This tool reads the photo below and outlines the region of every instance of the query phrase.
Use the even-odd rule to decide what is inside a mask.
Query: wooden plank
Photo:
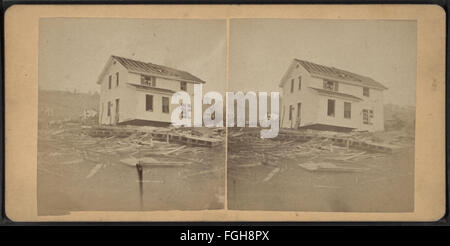
[[[343,166],[339,166],[335,164],[331,163],[324,162],[316,163],[312,162],[309,162],[305,163],[297,164],[301,167],[309,171],[321,171],[342,172],[359,172],[363,171],[368,170],[367,168],[347,167]]]
[[[281,170],[279,167],[277,167],[273,169],[265,178],[265,179],[262,180],[262,182],[266,182],[268,181],[276,174]]]
[[[135,166],[138,164],[140,164],[144,166],[157,167],[179,167],[183,166],[187,164],[192,164],[192,162],[184,161],[171,161],[157,160],[153,158],[149,157],[139,158],[130,157],[125,159],[120,160],[120,162],[129,166]]]

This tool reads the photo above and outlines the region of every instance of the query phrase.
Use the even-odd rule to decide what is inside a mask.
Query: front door
[[[118,124],[119,122],[119,105],[120,105],[119,103],[119,99],[116,99],[116,103],[115,118],[115,124]]]
[[[297,114],[296,123],[296,127],[299,128],[301,123],[301,103],[298,103],[297,106]]]

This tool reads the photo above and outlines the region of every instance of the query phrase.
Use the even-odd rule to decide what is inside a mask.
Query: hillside
[[[98,93],[91,94],[87,93],[77,93],[65,91],[60,91],[40,90],[38,96],[38,105],[39,113],[38,117],[40,122],[45,121],[78,120],[85,109],[89,109],[93,110],[98,111],[99,96]]]
[[[415,107],[411,106],[402,106],[391,104],[384,105],[385,127],[385,131],[396,130],[404,130],[414,132],[415,128]]]

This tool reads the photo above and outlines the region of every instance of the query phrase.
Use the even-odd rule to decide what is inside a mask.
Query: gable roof
[[[293,59],[297,62],[303,66],[311,75],[327,79],[335,79],[340,81],[359,84],[362,86],[372,87],[380,89],[388,89],[384,85],[372,79],[372,78],[361,75],[344,70],[333,67],[330,67],[313,63],[308,61],[297,59]]]
[[[147,75],[151,75],[158,76],[170,79],[193,82],[202,83],[206,83],[203,80],[185,71],[180,70],[161,65],[154,64],[152,63],[139,61],[131,59],[118,56],[112,55],[110,59],[114,59],[118,61],[122,65],[130,72]],[[103,75],[104,71],[103,71],[100,77]]]

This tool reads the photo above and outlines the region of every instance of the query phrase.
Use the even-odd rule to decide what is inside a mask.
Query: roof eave
[[[136,84],[132,83],[126,83],[129,85],[134,87],[138,89],[147,90],[157,92],[169,94],[171,94],[175,93],[175,91],[167,89],[159,88],[155,87],[151,87],[143,85]]]
[[[285,84],[287,75],[290,73],[293,67],[294,63],[296,63],[297,59],[295,58],[294,58],[291,63],[288,69],[283,75],[279,84],[278,87],[282,88],[284,85]]]
[[[176,77],[166,76],[154,73],[151,73],[134,70],[128,69],[126,70],[131,73],[145,75],[157,77],[173,80],[180,81],[182,81],[194,83],[200,83],[205,84],[206,82],[202,80],[193,80]]]
[[[343,93],[328,91],[324,91],[321,89],[310,87],[309,88],[314,90],[315,91],[320,95],[336,97],[340,98],[344,98],[349,100],[358,101],[363,101],[363,99],[352,95],[350,95]]]
[[[97,79],[97,80],[96,84],[100,85],[101,84],[101,80],[106,72],[107,68],[109,67],[111,62],[114,57],[112,54],[108,59],[103,69],[102,70],[102,71]]]
[[[315,73],[311,73],[311,76],[316,78],[323,79],[327,79],[339,82],[344,83],[350,84],[362,87],[368,87],[376,89],[380,89],[384,90],[388,89],[387,87],[383,86],[367,85],[359,84],[359,82],[355,81],[344,80],[342,79],[330,77]]]

